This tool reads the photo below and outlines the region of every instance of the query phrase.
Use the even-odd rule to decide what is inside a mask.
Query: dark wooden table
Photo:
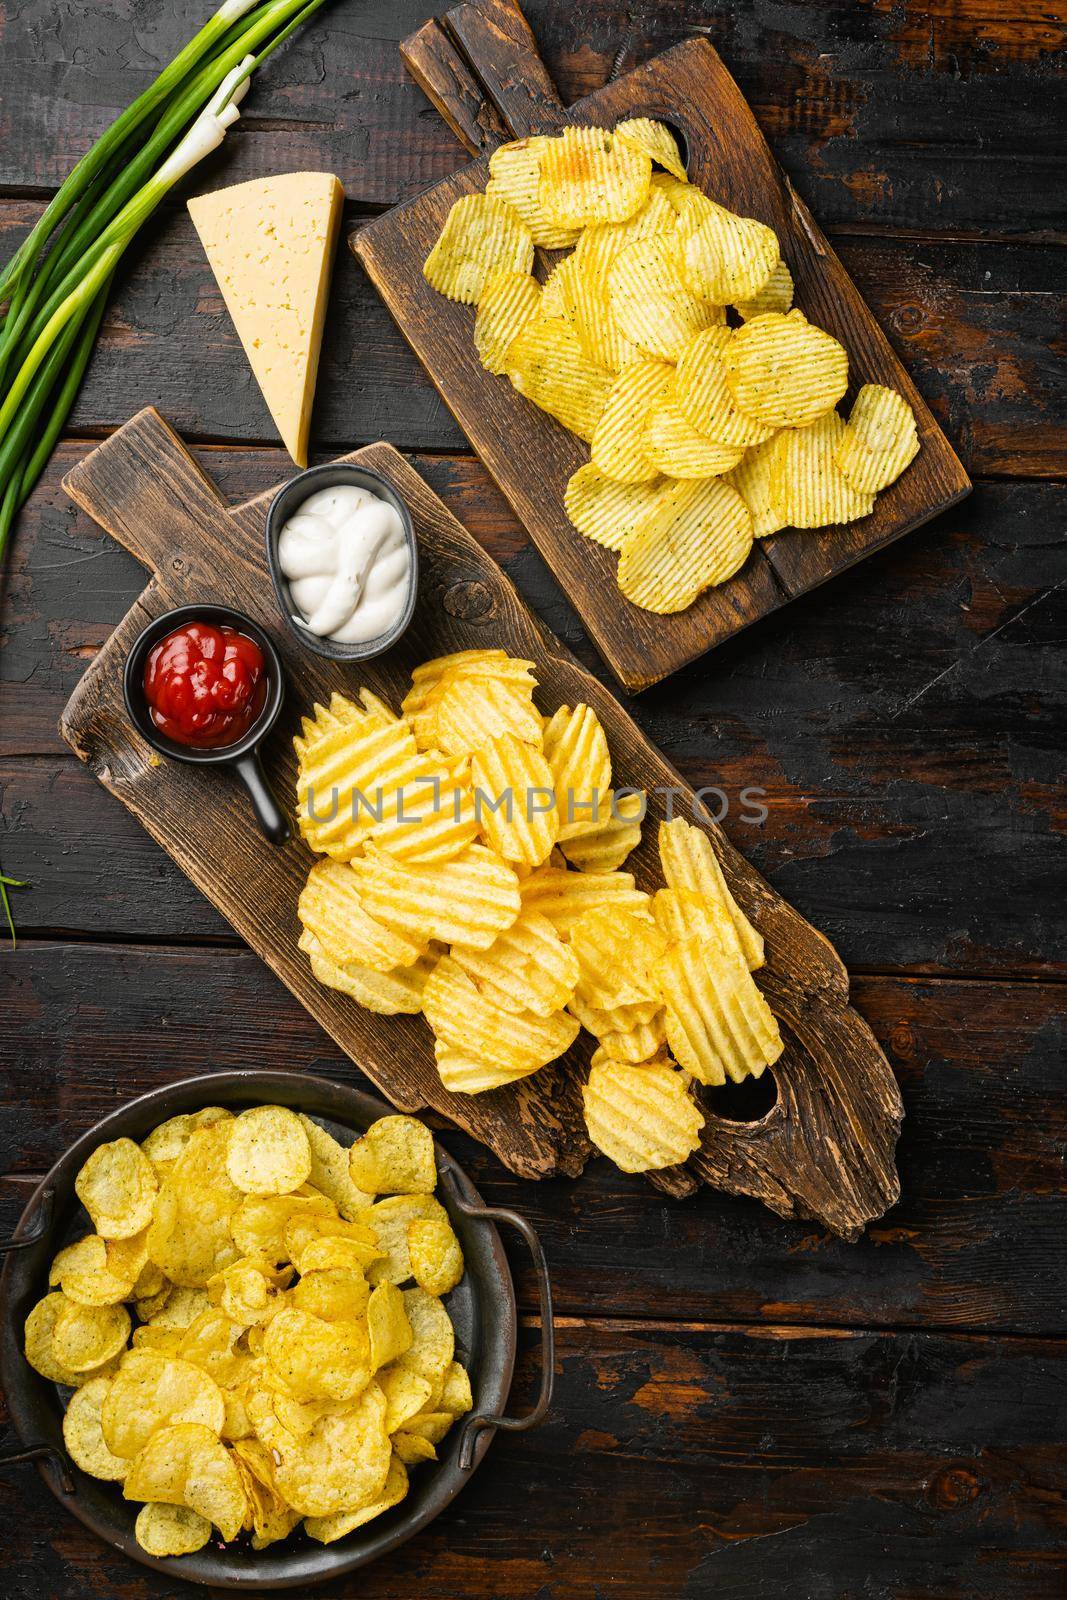
[[[397,1556],[328,1593],[397,1600],[423,1595],[604,1600],[931,1600],[1061,1596],[1067,1562],[1067,1343],[1063,951],[1055,946],[1063,853],[1056,656],[1067,452],[1054,361],[1063,328],[1061,23],[1052,4],[760,3],[529,0],[527,14],[565,99],[603,83],[621,46],[625,66],[702,28],[738,77],[772,143],[948,430],[977,483],[969,502],[640,698],[634,714],[692,783],[720,785],[733,800],[725,828],[786,896],[833,939],[854,974],[854,997],[888,1051],[905,1095],[901,1203],[856,1246],[709,1191],[678,1205],[597,1162],[579,1183],[522,1184],[462,1137],[448,1139],[489,1198],[525,1209],[545,1238],[560,1314],[554,1415],[537,1434],[495,1442],[490,1465],[449,1512]],[[19,526],[0,621],[0,852],[5,870],[34,884],[17,902],[20,948],[0,954],[1,1219],[12,1222],[38,1173],[86,1126],[130,1096],[196,1069],[264,1064],[359,1076],[153,844],[59,743],[55,721],[80,672],[142,585],[141,569],[65,499],[58,481],[95,440],[151,402],[198,448],[234,499],[268,487],[288,470],[186,214],[174,204],[125,267],[69,433]],[[459,145],[403,73],[396,46],[432,9],[422,0],[336,0],[258,79],[238,127],[200,186],[301,166],[329,167],[346,185],[349,225],[415,192],[462,161]],[[208,12],[206,3],[4,0],[0,5],[0,256],[15,246],[75,159]],[[345,249],[340,250],[313,434],[322,457],[382,437],[405,449],[550,624],[598,671],[584,632]],[[161,1596],[192,1592],[118,1558],[61,1513],[31,1469],[0,1482],[7,1597]],[[515,1259],[527,1330],[517,1398],[533,1385],[534,1285]],[[765,790],[766,821],[745,823],[744,787]]]

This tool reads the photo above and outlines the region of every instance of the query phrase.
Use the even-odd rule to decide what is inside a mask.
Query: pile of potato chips
[[[487,190],[456,201],[423,270],[429,285],[450,299],[478,306],[473,335],[480,362],[592,446],[590,462],[572,475],[565,496],[566,513],[581,534],[619,555],[619,589],[634,604],[659,614],[679,611],[739,570],[756,540],[787,527],[810,529],[859,519],[872,512],[876,492],[894,482],[920,449],[913,412],[901,395],[875,384],[860,388],[847,423],[835,409],[849,386],[845,347],[792,306],[793,281],[772,228],[724,209],[689,183],[676,141],[664,123],[637,117],[607,130],[581,125],[503,145],[492,154]],[[541,284],[532,276],[536,249],[569,250]]]
[[[598,1039],[583,1097],[592,1142],[627,1172],[682,1163],[698,1146],[704,1120],[692,1087],[760,1074],[783,1050],[777,1024],[750,973],[763,962],[763,941],[731,896],[708,836],[681,817],[661,825],[658,839],[665,886],[648,894],[622,866],[640,841],[646,796],[639,790],[612,790],[612,762],[605,731],[589,705],[560,706],[547,718],[535,706],[533,664],[489,648],[438,658],[416,668],[399,716],[365,689],[356,703],[336,694],[329,707],[317,706],[295,742],[299,762],[297,810],[302,837],[318,855],[299,900],[300,940],[317,979],[379,1014],[423,1014],[433,1031],[436,1065],[446,1089],[472,1095],[516,1083],[566,1053],[583,1027]]]
[[[200,1550],[215,1529],[227,1543],[246,1531],[255,1550],[287,1537],[301,1522],[310,1538],[329,1544],[399,1503],[408,1491],[408,1467],[436,1458],[436,1446],[473,1401],[467,1372],[454,1358],[454,1332],[442,1299],[463,1277],[463,1252],[434,1191],[437,1179],[432,1135],[412,1117],[382,1117],[348,1150],[316,1121],[281,1106],[260,1105],[238,1115],[216,1106],[169,1119],[138,1144],[126,1137],[100,1146],[83,1166],[74,1187],[96,1230],[59,1251],[49,1273],[51,1292],[32,1309],[25,1326],[26,1358],[41,1376],[73,1389],[62,1424],[68,1454],[85,1473],[121,1484],[125,1499],[144,1502],[136,1520],[136,1539],[152,1556],[175,1556]]]

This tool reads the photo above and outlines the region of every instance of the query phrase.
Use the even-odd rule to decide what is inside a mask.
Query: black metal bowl
[[[363,1566],[404,1543],[439,1514],[462,1489],[488,1449],[496,1428],[520,1431],[543,1419],[551,1399],[553,1352],[551,1297],[543,1254],[534,1231],[517,1213],[489,1208],[445,1148],[436,1145],[440,1198],[460,1239],[465,1257],[465,1276],[446,1301],[456,1332],[457,1356],[470,1370],[475,1408],[441,1444],[438,1461],[412,1469],[410,1493],[401,1504],[343,1540],[321,1547],[301,1532],[256,1553],[244,1537],[222,1549],[215,1540],[193,1555],[161,1559],[146,1554],[133,1537],[138,1504],[123,1500],[120,1486],[88,1477],[68,1458],[61,1433],[65,1391],[36,1374],[22,1352],[25,1316],[47,1289],[48,1267],[60,1247],[91,1226],[74,1193],[74,1179],[97,1145],[124,1136],[139,1140],[168,1117],[212,1104],[236,1107],[267,1102],[293,1106],[314,1117],[346,1144],[391,1108],[372,1096],[307,1074],[269,1071],[234,1071],[201,1076],[146,1094],[99,1122],[66,1152],[37,1188],[18,1223],[0,1285],[0,1373],[9,1411],[23,1448],[0,1459],[0,1466],[31,1459],[60,1503],[100,1537],[140,1563],[188,1581],[221,1588],[261,1591],[310,1586]],[[517,1311],[512,1279],[495,1220],[515,1226],[531,1249],[539,1277],[543,1339],[541,1390],[535,1410],[520,1419],[502,1416],[510,1387],[516,1351]]]

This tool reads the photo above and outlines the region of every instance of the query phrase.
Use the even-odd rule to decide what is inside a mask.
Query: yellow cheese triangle
[[[343,189],[333,174],[299,171],[251,181],[189,200],[188,208],[257,381],[287,449],[298,466],[306,467],[308,434],[332,264],[343,199]]]

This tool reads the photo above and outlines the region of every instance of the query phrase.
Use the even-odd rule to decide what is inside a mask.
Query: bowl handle
[[[37,1243],[47,1232],[51,1224],[55,1196],[53,1188],[49,1187],[41,1193],[38,1215],[30,1229],[25,1233],[0,1241],[0,1255],[27,1248]]]
[[[23,1448],[9,1453],[0,1453],[0,1471],[7,1467],[30,1462],[46,1462],[57,1477],[63,1493],[68,1496],[76,1494],[76,1487],[63,1453],[54,1446],[43,1444]]]
[[[553,1393],[555,1352],[552,1295],[546,1259],[538,1236],[526,1218],[511,1210],[472,1203],[463,1196],[451,1173],[446,1170],[441,1178],[458,1209],[468,1217],[509,1225],[521,1235],[531,1254],[537,1279],[541,1328],[541,1382],[536,1404],[528,1414],[518,1417],[474,1413],[466,1419],[461,1433],[458,1463],[461,1470],[468,1471],[473,1467],[475,1446],[479,1434],[487,1429],[521,1432],[540,1424],[548,1412]]]

